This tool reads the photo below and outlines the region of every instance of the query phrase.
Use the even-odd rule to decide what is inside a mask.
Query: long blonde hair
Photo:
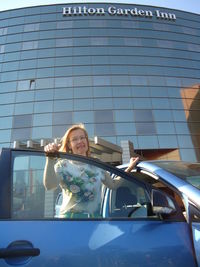
[[[85,135],[87,142],[88,147],[88,151],[86,153],[87,156],[91,156],[90,155],[89,140],[87,131],[86,130],[83,124],[79,123],[81,124],[76,124],[72,126],[67,130],[65,134],[62,138],[61,140],[62,142],[61,146],[59,150],[59,151],[69,153],[73,153],[69,146],[69,144],[70,140],[69,140],[71,132],[75,130],[79,130],[79,129],[83,131]]]

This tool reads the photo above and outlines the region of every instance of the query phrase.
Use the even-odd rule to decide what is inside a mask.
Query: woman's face
[[[84,131],[81,129],[77,129],[72,131],[69,136],[69,148],[72,150],[73,154],[79,154],[77,155],[87,156],[88,148],[88,143],[87,138]]]

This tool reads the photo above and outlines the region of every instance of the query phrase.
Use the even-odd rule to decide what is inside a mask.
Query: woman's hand
[[[129,165],[126,169],[125,172],[131,172],[138,162],[139,161],[139,157],[131,157],[130,160]]]
[[[58,152],[61,146],[61,144],[51,143],[50,143],[44,147],[44,151],[47,153],[53,153]]]

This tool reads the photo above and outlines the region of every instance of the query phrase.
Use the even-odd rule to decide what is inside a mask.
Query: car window
[[[160,167],[169,172],[184,180],[192,185],[197,188],[200,189],[200,163],[194,163],[178,161],[155,161],[155,164]]]
[[[49,173],[50,186],[44,183],[43,179],[45,167],[47,163],[47,156],[42,152],[19,152],[13,151],[12,184],[13,184],[11,198],[12,207],[11,212],[11,217],[15,219],[84,219],[130,218],[146,218],[151,215],[151,204],[149,194],[145,184],[130,176],[122,171],[93,159],[67,155],[61,153],[55,157],[48,158],[54,161],[53,168],[58,173]],[[57,184],[50,185],[54,179],[58,179]]]
[[[114,190],[113,189],[110,193],[110,205],[109,216],[112,217],[116,218],[118,217],[123,218],[123,217],[127,218],[131,218],[148,217],[150,214],[150,208],[151,210],[149,198],[144,188],[137,184],[133,181],[129,181],[122,178],[117,177],[114,179],[120,179],[120,186]]]

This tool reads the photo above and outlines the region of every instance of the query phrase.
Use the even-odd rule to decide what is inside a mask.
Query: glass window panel
[[[180,110],[172,110],[174,119],[174,121],[186,121],[186,115],[184,111]]]
[[[54,95],[54,91],[53,89],[49,89],[47,90],[36,90],[35,93],[35,101],[48,100],[52,100]]]
[[[109,110],[97,110],[99,111],[95,111],[94,114],[95,122],[97,123],[112,122],[113,122],[113,111]]]
[[[0,105],[0,116],[12,116],[13,115],[14,105],[10,104],[8,105]]]
[[[176,122],[175,125],[176,133],[179,134],[190,134],[190,132],[188,128],[188,124],[186,123],[180,123]]]
[[[44,127],[37,127],[33,128],[32,133],[32,138],[35,139],[51,138],[52,138],[52,128],[51,126],[48,126]]]
[[[55,112],[64,111],[69,111],[73,110],[73,101],[71,100],[57,100],[55,101],[54,102],[54,110]]]
[[[89,87],[82,87],[80,88],[74,88],[74,98],[89,98],[93,97],[93,88]]]
[[[187,135],[177,135],[178,143],[180,148],[193,148],[193,145],[192,141],[191,136]]]
[[[95,97],[112,97],[112,90],[109,86],[109,88],[105,87],[99,87],[95,86],[93,89],[94,98]]]
[[[94,46],[98,45],[96,46],[101,45],[99,46],[103,45],[107,45],[108,43],[108,38],[104,37],[91,37],[90,40],[92,46]]]
[[[31,85],[32,85],[31,82],[33,80],[21,80],[23,81],[18,81],[17,88],[18,91],[29,90]]]
[[[146,122],[144,123],[136,123],[136,130],[138,135],[151,135],[156,134],[156,128],[154,123],[150,123]]]
[[[12,62],[4,63],[2,66],[2,72],[7,71],[18,70],[19,68],[19,62],[18,61],[16,62]]]
[[[93,108],[93,100],[91,99],[75,99],[74,102],[74,110],[92,110]]]
[[[13,72],[15,71],[11,72],[9,72],[1,73],[1,80],[2,82],[6,81],[10,81],[17,80],[17,71]]]
[[[72,124],[72,112],[70,111],[66,112],[59,112],[53,113],[53,125],[63,125]]]
[[[55,89],[54,99],[68,99],[73,98],[73,94],[74,90],[71,88],[63,88],[59,89]]]
[[[132,87],[132,96],[135,97],[149,97],[150,95],[149,89],[146,87],[137,87],[139,88],[134,87],[133,89]]]
[[[78,112],[79,111],[75,112],[74,113],[74,123],[82,122],[83,123],[94,123],[94,112],[92,111],[84,111]]]
[[[131,121],[129,122],[133,121],[133,111],[131,110],[118,110],[114,111],[115,113],[115,121],[118,122],[126,122]]]
[[[5,118],[0,118],[0,129],[12,128],[12,117],[3,117]]]
[[[176,148],[178,147],[177,138],[175,135],[165,135],[159,136],[158,134],[158,140],[160,149],[161,148]]]
[[[150,88],[150,93],[151,97],[168,97],[168,93],[167,88],[161,87],[163,88],[155,87],[154,88]]]
[[[38,58],[45,58],[46,57],[47,58],[51,56],[51,55],[55,55],[55,49],[54,48],[50,49],[52,48],[46,48],[48,49],[43,49],[37,50],[37,54]]]
[[[99,110],[104,109],[112,109],[113,107],[113,103],[111,98],[96,98],[98,99],[94,99],[94,109],[101,109]]]
[[[73,47],[60,48],[60,47],[55,50],[56,57],[68,56],[72,56],[72,51],[73,53],[72,48]],[[75,49],[74,47],[73,50]]]
[[[38,31],[39,29],[39,25],[41,24],[37,23],[33,23],[35,24],[25,24],[24,27],[24,32],[34,31]]]
[[[112,123],[104,123],[102,124],[95,124],[95,135],[100,136],[110,136],[115,135],[115,133],[114,124]]]
[[[5,51],[6,53],[16,51],[20,51],[21,49],[21,43],[19,42],[20,43],[8,44],[5,46]]]
[[[4,62],[5,62],[8,61],[6,62],[10,61],[19,60],[20,58],[20,53],[19,52],[16,52],[12,53],[8,53],[4,54]]]
[[[63,137],[66,131],[71,125],[55,125],[57,126],[53,126],[52,129],[52,137],[55,138],[59,138]]]
[[[142,85],[147,85],[148,83],[147,77],[143,76],[130,76],[131,84],[131,85],[135,86]]]
[[[6,142],[10,142],[11,134],[11,130],[1,130],[0,133],[0,137],[1,143]]]
[[[55,40],[54,39],[50,39],[48,40],[40,40],[38,44],[38,47],[39,49],[46,48],[44,49],[48,48],[55,47]]]
[[[111,81],[112,85],[126,85],[130,86],[131,85],[129,76],[111,76]]]
[[[116,97],[130,97],[131,95],[131,88],[129,87],[121,87],[117,88],[119,87],[114,87],[113,90],[113,96]]]
[[[151,149],[158,148],[158,141],[157,136],[138,136],[138,148],[141,149]]]
[[[170,102],[172,109],[183,109],[183,102],[182,101],[184,100],[180,99],[170,99]]]
[[[62,77],[58,78],[55,78],[55,86],[58,87],[72,87],[73,85],[73,81],[72,77]]]
[[[152,110],[154,119],[156,121],[172,121],[173,119],[172,115],[172,111],[170,110]]]
[[[15,93],[5,93],[7,94],[2,93],[1,95],[0,93],[0,104],[4,104],[13,103],[15,100]]]
[[[116,134],[119,135],[135,135],[136,133],[136,129],[134,123],[116,123],[115,128],[116,126]]]
[[[92,71],[91,70],[91,66],[74,66],[73,69],[73,75],[77,76],[80,75],[91,75]]]
[[[28,114],[24,115],[18,115],[13,117],[13,128],[17,128],[30,127],[32,126],[32,114]]]
[[[30,41],[28,42],[23,42],[22,45],[22,50],[37,49],[38,47],[38,41]]]
[[[25,140],[31,139],[31,128],[22,128],[20,129],[12,129],[12,136],[11,141],[20,140],[20,141]]]
[[[68,66],[72,65],[72,57],[59,57],[61,58],[56,58],[55,61],[55,66]]]
[[[113,101],[114,109],[129,109],[133,108],[133,106],[132,99],[128,98],[113,98]]]
[[[196,162],[197,161],[196,154],[194,149],[181,149],[179,150],[181,157],[181,159],[184,161],[192,162]]]
[[[90,76],[84,76],[80,77],[75,77],[73,78],[73,82],[74,86],[90,86],[94,85],[92,83],[92,77]]]
[[[18,68],[22,69],[26,69],[35,68],[37,67],[37,61],[34,59],[30,60],[26,60],[20,61],[20,67]]]
[[[30,85],[30,81],[32,81],[36,75],[36,69],[31,69],[29,70],[22,70],[18,71],[18,79],[28,79],[26,78],[30,79],[29,83]]]
[[[37,67],[39,68],[46,67],[50,67],[54,66],[54,58],[46,58],[44,59],[38,59],[37,63]]]
[[[72,28],[72,25],[73,21],[67,21],[69,20],[65,21],[58,21],[57,24],[57,29],[70,28]]]
[[[135,121],[137,122],[148,121],[146,122],[150,121],[153,121],[154,119],[153,120],[153,115],[151,110],[136,110],[134,111]]]
[[[151,99],[149,98],[134,98],[133,100],[133,104],[135,109],[145,109],[143,108],[149,109],[147,108],[151,109],[152,108]]]
[[[54,75],[54,69],[52,68],[41,68],[43,69],[37,68],[37,78],[49,77],[53,77]]]
[[[55,70],[55,76],[59,76],[57,77],[62,76],[72,76],[72,67],[56,67]]]
[[[34,113],[33,112],[33,103],[22,103],[20,104],[15,104],[15,115],[28,114]]]
[[[29,91],[27,92],[17,92],[16,95],[16,101],[15,101],[16,103],[23,102],[27,102],[34,101],[34,93],[33,91]]]
[[[43,79],[37,79],[36,84],[37,89],[52,88],[54,88],[54,78],[45,78]]]
[[[52,125],[52,114],[50,113],[46,114],[35,114],[33,117],[33,126],[39,126]]]
[[[52,112],[53,110],[53,101],[42,101],[40,102],[35,102],[34,105],[34,113],[39,113],[48,112]]]
[[[111,80],[109,76],[93,76],[93,80],[94,86],[98,86],[111,85]]]
[[[22,60],[28,59],[37,58],[37,50],[32,50],[28,51],[29,50],[25,51],[22,51],[20,57],[21,61]]]
[[[73,44],[73,39],[69,38],[65,39],[64,38],[62,39],[56,39],[56,47],[61,47],[72,46]]]
[[[158,108],[165,109],[169,109],[170,107],[169,100],[166,98],[152,98],[152,104],[153,108],[155,108],[160,109]]]
[[[174,124],[169,122],[159,122],[161,123],[156,123],[156,127],[158,135],[159,134],[175,134],[175,131]]]

